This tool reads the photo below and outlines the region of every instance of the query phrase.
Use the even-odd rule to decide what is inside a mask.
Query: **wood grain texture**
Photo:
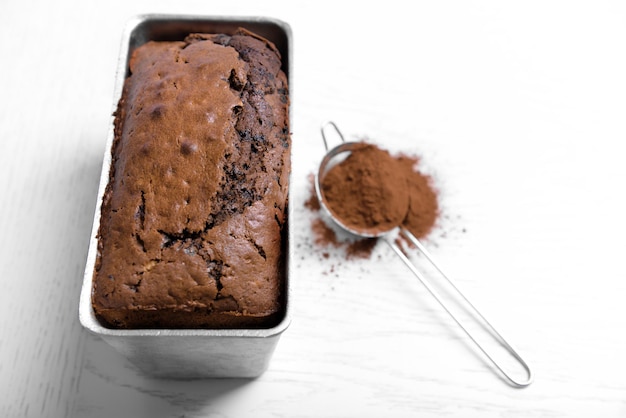
[[[4,81],[0,112],[0,279],[3,285],[0,297],[0,415],[10,417],[349,417],[408,416],[553,417],[626,417],[626,324],[624,256],[626,252],[625,156],[626,72],[626,8],[619,2],[417,2],[411,14],[397,1],[353,8],[336,2],[239,2],[236,7],[227,3],[140,1],[129,3],[34,2],[9,0],[0,3],[0,79]],[[254,380],[167,381],[145,377],[112,348],[84,331],[78,321],[78,300],[109,117],[117,55],[124,22],[134,14],[149,12],[271,16],[290,22],[294,33],[293,134],[293,192],[296,268],[293,284],[293,322],[279,343],[268,372]],[[338,123],[347,137],[367,138],[389,149],[421,156],[421,168],[431,175],[440,192],[442,214],[438,227],[424,242],[459,285],[529,361],[537,380],[523,391],[510,388],[494,372],[387,246],[379,244],[369,260],[347,260],[340,250],[316,246],[310,224],[317,215],[305,208],[309,179],[324,151],[318,127],[329,118]]]

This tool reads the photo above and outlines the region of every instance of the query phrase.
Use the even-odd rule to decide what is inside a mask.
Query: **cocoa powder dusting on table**
[[[434,227],[439,215],[438,195],[432,184],[431,178],[418,170],[419,159],[405,154],[394,156],[375,145],[363,143],[363,147],[356,149],[344,160],[329,170],[322,182],[322,189],[327,205],[345,225],[357,230],[372,229],[384,230],[393,221],[396,225],[401,224],[410,231],[419,239],[428,235]],[[334,229],[329,226],[320,218],[314,218],[312,226],[315,244],[322,247],[344,247],[347,258],[369,258],[377,241],[377,238],[371,238],[343,241],[337,237]],[[305,206],[314,213],[318,213],[321,207],[315,192],[314,176],[310,175],[310,197],[305,201]]]
[[[340,246],[341,244],[336,235],[335,231],[328,226],[322,219],[318,218],[313,220],[312,225],[312,229],[314,233],[314,240],[315,244],[323,246],[332,245],[336,247]]]
[[[316,194],[315,187],[315,178],[314,174],[310,174],[308,178],[309,182],[309,198],[305,201],[304,206],[315,213],[321,209],[319,201]]]

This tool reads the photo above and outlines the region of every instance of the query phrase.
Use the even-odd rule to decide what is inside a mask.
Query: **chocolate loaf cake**
[[[115,116],[115,134],[109,183],[103,198],[99,234],[99,251],[95,269],[92,302],[97,317],[104,326],[114,328],[260,328],[275,325],[284,316],[285,256],[285,237],[290,166],[289,95],[286,75],[281,69],[281,55],[272,43],[244,29],[232,34],[191,34],[184,41],[147,43],[134,50],[129,63],[129,72]]]

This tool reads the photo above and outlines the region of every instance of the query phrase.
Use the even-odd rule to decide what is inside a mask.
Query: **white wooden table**
[[[1,417],[435,417],[626,417],[626,239],[625,156],[626,122],[626,4],[617,1],[557,2],[418,2],[408,11],[403,2],[389,1],[357,6],[335,2],[225,2],[140,0],[132,2],[0,1],[0,197],[0,389]],[[134,14],[157,12],[216,15],[264,15],[288,21],[294,33],[293,132],[293,198],[297,253],[293,292],[293,322],[281,339],[268,371],[256,380],[165,381],[145,377],[114,350],[82,329],[78,321],[78,301],[110,109],[118,49],[124,23]],[[498,377],[405,267],[384,244],[376,247],[370,260],[347,260],[341,253],[314,245],[310,224],[315,215],[305,208],[310,175],[324,153],[318,126],[328,118],[337,122],[347,136],[367,137],[390,150],[419,155],[439,189],[443,213],[438,226],[425,243],[476,304],[516,346],[535,371],[535,382],[526,389],[511,388]]]

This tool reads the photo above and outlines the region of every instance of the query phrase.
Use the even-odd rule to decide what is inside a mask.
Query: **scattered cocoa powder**
[[[331,228],[322,220],[322,219],[318,218],[313,220],[312,225],[312,229],[314,233],[314,240],[315,244],[324,246],[331,245],[337,247],[341,245],[341,241],[338,240],[335,231]]]
[[[309,194],[309,198],[305,201],[304,206],[310,210],[314,212],[320,211],[321,207],[319,201],[316,194],[315,187],[315,175],[310,173],[309,178],[309,183],[310,187]]]
[[[348,259],[359,258],[369,258],[377,242],[377,238],[364,238],[355,241],[348,244],[346,250],[346,255]]]
[[[315,245],[322,247],[332,246],[338,248],[345,246],[346,258],[350,259],[359,258],[369,258],[377,240],[372,238],[359,239],[352,241],[339,239],[335,231],[330,227],[320,218],[315,218],[312,222],[312,228],[314,235],[314,241]],[[328,252],[324,252],[322,255],[325,259],[330,257]],[[311,199],[318,199],[313,191]],[[318,203],[317,207],[320,207]]]
[[[419,239],[428,235],[433,228],[439,215],[438,195],[432,184],[431,178],[418,170],[419,159],[405,154],[394,156],[374,145],[363,142],[364,146],[352,152],[350,156],[329,171],[323,179],[322,188],[328,206],[330,191],[336,216],[352,227],[381,229],[395,217],[397,226],[399,222]],[[322,247],[332,246],[345,248],[346,258],[369,258],[376,243],[377,238],[370,238],[344,241],[338,238],[335,230],[328,226],[320,217],[313,219],[312,227],[315,244]],[[314,213],[318,213],[321,207],[316,195],[314,185],[315,179],[313,174],[309,176],[310,186],[310,195],[304,205]],[[366,187],[356,187],[364,182]],[[408,206],[402,199],[408,199]],[[403,213],[401,218],[397,213]],[[331,172],[335,173],[330,179]]]

